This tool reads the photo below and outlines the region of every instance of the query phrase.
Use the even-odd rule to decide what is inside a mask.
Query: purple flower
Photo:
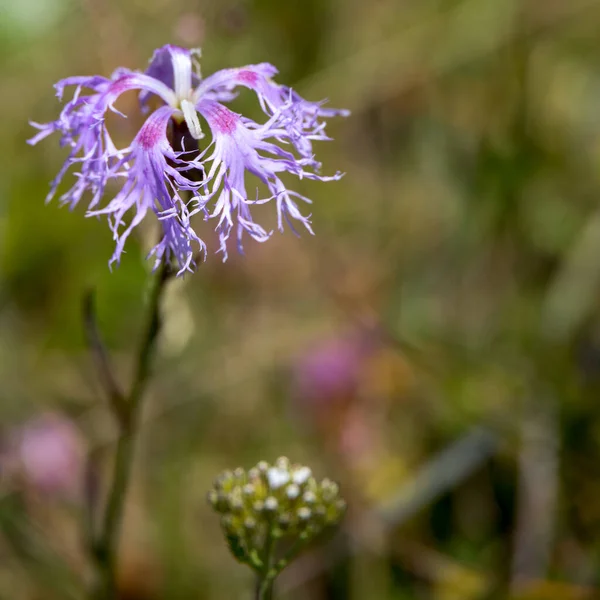
[[[312,233],[309,218],[301,213],[297,201],[309,203],[309,199],[288,188],[281,178],[282,173],[323,181],[338,180],[341,173],[326,177],[319,174],[321,165],[313,156],[312,141],[327,140],[324,119],[337,115],[347,116],[348,111],[323,109],[320,103],[307,102],[291,89],[271,81],[277,70],[267,63],[220,71],[205,79],[201,78],[196,59],[199,53],[174,46],[166,46],[156,51],[145,74],[120,68],[110,77],[69,77],[55,85],[60,100],[67,86],[75,86],[73,98],[66,103],[58,120],[45,124],[32,123],[40,132],[28,141],[32,145],[56,131],[61,135],[60,145],[70,147],[70,154],[51,186],[47,201],[54,197],[58,187],[69,168],[74,167],[75,183],[59,197],[60,203],[75,207],[87,191],[90,195],[87,216],[106,216],[116,244],[110,263],[119,263],[127,239],[137,225],[149,214],[154,214],[161,226],[161,239],[148,255],[155,257],[155,267],[163,260],[175,260],[181,273],[194,268],[196,256],[206,256],[206,246],[191,226],[191,217],[201,212],[205,219],[216,219],[221,251],[226,260],[228,241],[233,228],[240,252],[244,233],[256,241],[265,241],[272,234],[252,219],[252,205],[272,202],[276,205],[279,231],[296,220]],[[110,111],[125,116],[113,107],[120,95],[129,90],[138,90],[142,112],[148,112],[152,97],[159,99],[160,106],[152,112],[129,146],[118,150],[106,128],[106,114]],[[254,91],[268,120],[260,124],[230,110],[222,104],[234,98],[238,87],[245,87]],[[268,192],[263,198],[258,192],[248,193],[245,182],[247,173],[253,174]],[[207,122],[211,138],[202,151],[197,143],[204,138],[200,116]],[[108,186],[115,186],[119,190],[105,206],[100,205]],[[185,131],[178,139],[172,133],[176,129]]]

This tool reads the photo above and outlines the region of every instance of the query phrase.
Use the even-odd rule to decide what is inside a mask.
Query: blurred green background
[[[18,599],[80,598],[90,569],[80,547],[81,501],[77,483],[85,454],[91,449],[101,465],[108,459],[116,436],[82,334],[81,298],[90,287],[97,291],[99,322],[122,382],[129,380],[147,272],[144,241],[131,241],[120,269],[107,270],[113,243],[105,223],[43,202],[50,182],[67,155],[53,137],[31,149],[29,120],[52,121],[61,109],[51,85],[67,75],[109,74],[117,67],[144,68],[154,49],[166,43],[203,48],[202,72],[268,60],[280,68],[279,79],[312,100],[328,97],[332,106],[352,109],[351,118],[331,121],[328,132],[335,140],[316,147],[326,172],[346,172],[338,183],[301,182],[298,189],[313,198],[314,237],[276,234],[266,245],[247,243],[245,258],[233,253],[225,265],[215,254],[193,275],[172,285],[165,306],[165,325],[145,413],[122,545],[121,598],[227,599],[252,597],[252,575],[232,560],[204,496],[219,471],[285,455],[339,481],[350,506],[341,537],[316,547],[281,575],[277,598],[326,600],[475,599],[492,598],[557,599],[600,598],[600,2],[587,0],[203,0],[0,0],[0,411],[4,464],[0,488],[0,597]],[[52,424],[37,478],[22,468],[14,440]],[[130,140],[141,122],[136,116],[115,122],[117,140]],[[215,235],[202,223],[198,228],[214,253]],[[256,111],[251,96],[242,95],[240,106]],[[124,111],[136,106],[133,94],[121,100]],[[268,222],[271,210],[263,205],[256,213]]]

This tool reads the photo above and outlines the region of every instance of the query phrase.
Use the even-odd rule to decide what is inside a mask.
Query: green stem
[[[258,600],[272,600],[273,579],[269,577],[264,577],[260,584],[258,596]]]
[[[260,582],[258,600],[271,600],[274,581],[283,570],[308,542],[308,538],[300,538],[292,545],[281,559],[274,564],[271,550],[269,550],[268,560],[268,564],[262,574],[262,577]]]
[[[274,578],[269,575],[271,574],[267,574],[263,576],[260,582],[258,593],[258,600],[271,600],[273,588]]]
[[[273,560],[274,540],[271,526],[269,525],[266,536],[262,560],[263,565],[258,593],[258,600],[271,600],[272,596],[273,583],[275,578],[271,568],[271,565]]]
[[[169,264],[163,263],[151,280],[145,329],[137,355],[136,364],[132,386],[124,404],[125,408],[117,415],[119,426],[119,438],[117,444],[112,481],[98,538],[94,544],[93,554],[98,567],[100,579],[100,588],[96,590],[94,597],[104,600],[116,599],[116,568],[118,543],[127,492],[130,480],[135,442],[137,435],[140,409],[149,378],[152,357],[161,324],[160,315],[160,302],[165,286],[171,275],[171,270]]]

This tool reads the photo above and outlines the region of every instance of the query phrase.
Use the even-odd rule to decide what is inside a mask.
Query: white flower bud
[[[267,498],[266,499],[264,503],[264,509],[267,511],[273,512],[277,510],[278,506],[278,502],[276,498],[272,496],[271,496]]]
[[[296,484],[301,485],[305,483],[309,479],[312,474],[311,468],[304,466],[296,470],[292,475],[292,479]]]
[[[283,469],[289,471],[290,467],[290,462],[288,458],[282,456],[277,459],[274,465],[280,469]]]
[[[286,496],[290,499],[294,499],[298,497],[300,493],[300,489],[299,486],[294,483],[291,484],[286,487]]]
[[[302,507],[298,509],[297,514],[298,518],[304,521],[309,520],[312,515],[312,513],[310,509],[306,507]]]
[[[303,494],[303,501],[309,504],[313,504],[317,499],[316,495],[311,491],[308,491]]]
[[[288,471],[284,469],[276,467],[271,467],[267,472],[267,477],[270,487],[275,490],[288,483],[290,479],[290,475]]]

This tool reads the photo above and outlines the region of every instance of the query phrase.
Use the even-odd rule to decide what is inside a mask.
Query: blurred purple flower
[[[316,405],[338,400],[346,400],[357,392],[363,373],[363,365],[370,351],[371,343],[360,334],[329,338],[320,342],[302,355],[294,366],[294,380],[295,396],[301,402]]]
[[[31,421],[22,427],[16,434],[13,449],[15,462],[25,481],[40,493],[71,497],[76,496],[82,484],[83,460],[83,443],[81,435],[72,422],[54,414],[46,414]]]
[[[278,71],[267,63],[220,71],[203,80],[197,67],[197,52],[169,45],[156,51],[145,74],[119,68],[109,79],[100,76],[67,78],[55,85],[60,99],[66,86],[75,86],[73,98],[66,104],[57,120],[46,124],[31,123],[40,132],[28,141],[33,144],[57,131],[61,136],[61,145],[70,147],[71,153],[51,185],[47,200],[51,200],[68,168],[75,166],[75,184],[60,196],[60,202],[74,208],[86,191],[91,193],[87,216],[107,215],[116,245],[110,263],[119,263],[127,238],[148,213],[154,213],[162,227],[161,241],[149,252],[155,259],[155,267],[163,260],[175,259],[180,274],[194,267],[195,250],[204,256],[207,249],[190,224],[191,216],[201,211],[206,219],[216,218],[221,251],[226,260],[229,236],[234,228],[238,248],[241,252],[244,232],[260,243],[272,234],[253,221],[250,208],[254,204],[275,202],[280,230],[295,219],[311,232],[309,218],[301,213],[296,201],[311,202],[307,198],[287,188],[279,176],[286,171],[296,177],[327,181],[340,179],[340,172],[328,177],[319,175],[321,164],[313,158],[312,141],[327,140],[324,119],[338,115],[347,116],[348,111],[323,109],[320,103],[308,102],[289,88],[275,83],[271,79]],[[149,98],[155,96],[163,103],[148,118],[130,145],[118,150],[106,129],[105,118],[108,111],[119,113],[113,106],[120,95],[129,90],[139,90],[142,109],[147,112]],[[253,90],[268,120],[260,124],[230,110],[221,104],[234,98],[239,86]],[[169,123],[185,123],[189,139],[200,140],[203,136],[199,114],[208,122],[212,140],[201,154],[196,147],[173,147],[168,138]],[[254,175],[268,190],[267,197],[249,197],[245,183],[246,173]],[[116,180],[121,182],[121,189],[105,207],[98,207],[108,184]],[[193,176],[200,171],[207,173],[202,182]],[[125,215],[133,214],[129,225],[125,225]],[[91,92],[81,95],[84,88]]]

